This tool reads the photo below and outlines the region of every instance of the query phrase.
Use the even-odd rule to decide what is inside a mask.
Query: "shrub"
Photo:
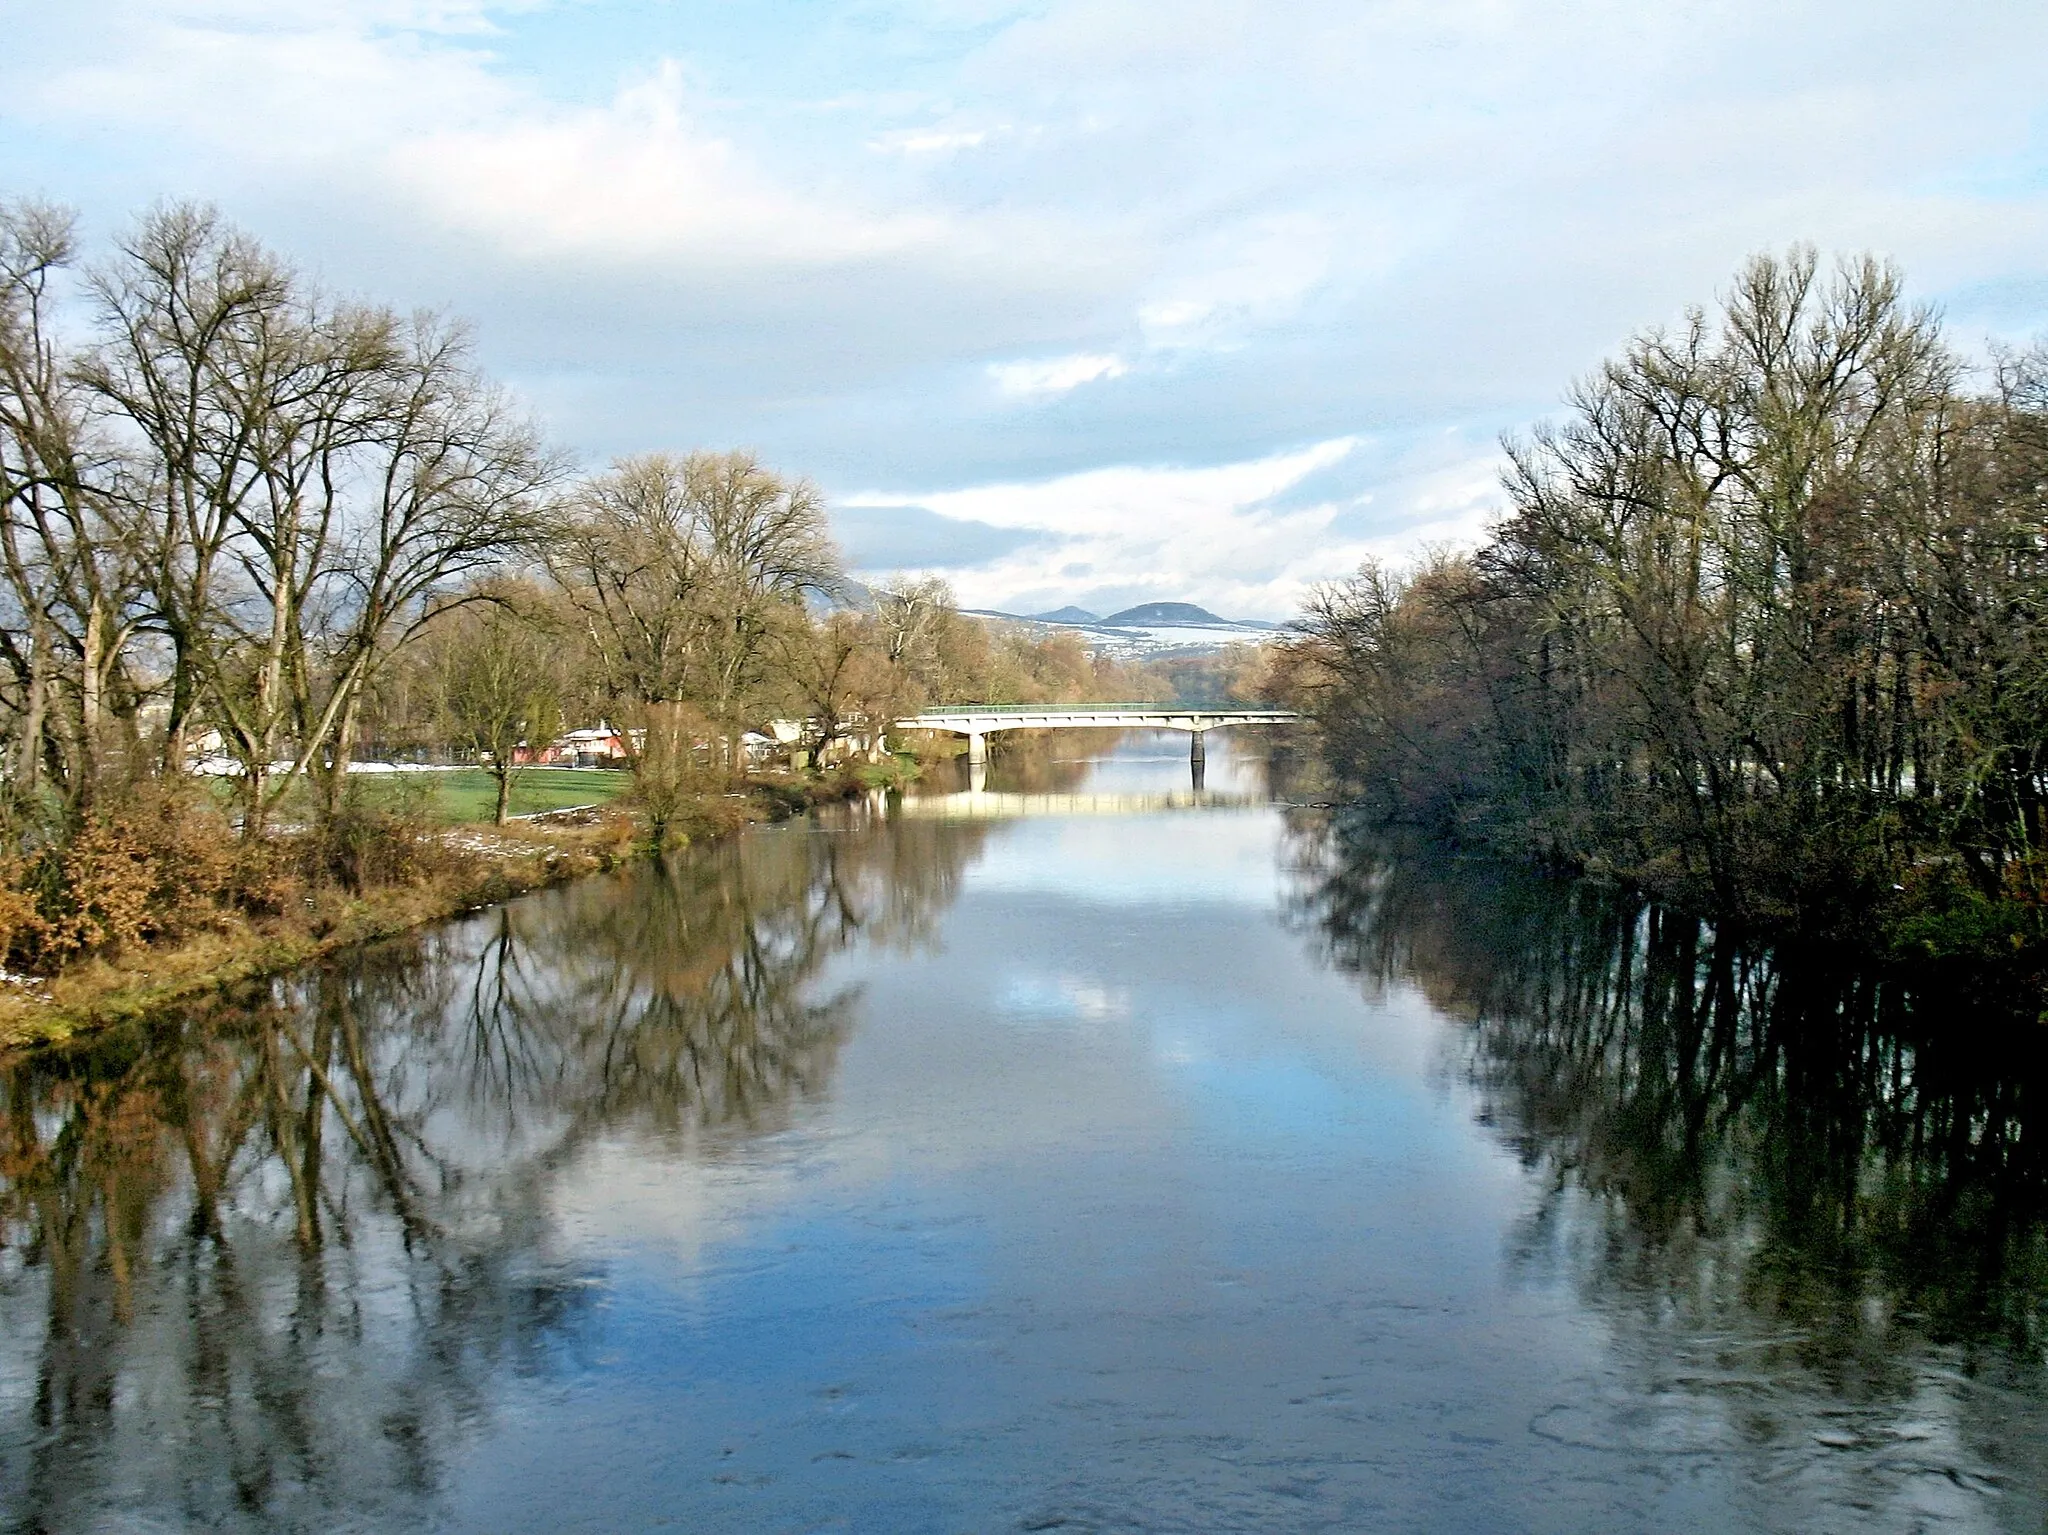
[[[48,973],[81,956],[107,953],[217,925],[227,918],[248,860],[222,815],[194,787],[141,785],[124,792],[119,809],[91,813],[66,837],[10,858],[0,870],[0,950],[10,963]]]
[[[18,942],[31,943],[41,928],[41,918],[34,895],[22,888],[27,870],[26,860],[17,855],[0,856],[0,959],[11,960]]]
[[[392,785],[373,805],[359,782],[349,782],[340,806],[312,836],[309,861],[314,879],[335,883],[355,895],[376,886],[418,883],[446,869],[456,857],[436,833],[429,816],[434,790],[431,784],[415,780]]]

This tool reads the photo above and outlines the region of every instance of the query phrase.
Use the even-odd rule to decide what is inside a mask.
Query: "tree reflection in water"
[[[1932,1445],[1918,1468],[1910,1447],[1928,1438],[1973,1442],[1987,1484],[2025,1483],[2020,1504],[2048,1504],[2039,1451],[2048,1438],[2048,1046],[2034,997],[1960,999],[1939,983],[1739,944],[1698,923],[1599,889],[1562,887],[1500,869],[1392,847],[1360,828],[1305,816],[1291,826],[1295,919],[1317,934],[1331,961],[1376,986],[1415,984],[1439,1011],[1464,1021],[1457,1069],[1476,1086],[1482,1116],[1535,1173],[1542,1196],[1520,1224],[1509,1260],[1526,1279],[1560,1278],[1610,1321],[1622,1357],[1635,1360],[1665,1402],[1718,1401],[1721,1431],[1762,1452],[1785,1439],[1883,1451],[1869,1476],[1911,1479],[1942,1460]],[[1682,1446],[1701,1428],[1656,1427]],[[1628,1437],[1610,1423],[1595,1438]]]
[[[504,1370],[535,1370],[574,1333],[596,1279],[551,1241],[549,1182],[594,1138],[626,1136],[705,1152],[784,1123],[794,1103],[827,1088],[853,999],[819,989],[825,961],[855,943],[918,944],[951,899],[983,833],[973,826],[918,824],[888,829],[856,812],[831,836],[798,826],[530,899],[205,1008],[6,1065],[0,1180],[0,1495],[17,1529],[78,1527],[126,1506],[193,1523],[310,1529],[420,1510],[439,1484],[442,1459],[487,1407],[486,1382]]]
[[[1129,734],[1121,729],[1064,728],[1048,730],[1001,731],[988,737],[990,757],[990,786],[1011,793],[1074,793],[1091,775],[1102,759]],[[970,786],[966,758],[962,757],[931,767],[919,788],[926,791],[957,792]]]

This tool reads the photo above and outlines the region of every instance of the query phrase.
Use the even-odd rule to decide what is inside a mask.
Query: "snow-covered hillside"
[[[989,610],[969,610],[974,616],[1020,625],[1042,633],[1069,630],[1081,635],[1091,650],[1125,659],[1147,659],[1173,655],[1194,655],[1273,638],[1277,626],[1254,621],[1225,619],[1193,604],[1173,602],[1146,603],[1099,619],[1082,620],[1066,616],[1086,611],[1069,607],[1036,617]]]

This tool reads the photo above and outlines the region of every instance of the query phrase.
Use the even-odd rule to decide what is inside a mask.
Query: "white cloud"
[[[388,18],[412,14],[414,6],[394,5],[358,12],[337,4],[307,0],[272,11],[256,0],[193,7],[108,4],[78,14],[82,29],[97,21],[105,36],[92,50],[49,59],[20,83],[26,102],[45,121],[129,132],[128,151],[139,160],[177,144],[196,149],[258,181],[300,170],[309,162],[346,166],[351,183],[379,176],[387,149],[440,126],[485,121],[517,110],[519,94],[492,75],[482,54],[444,42],[431,46],[400,46],[388,30]],[[441,17],[434,33],[474,31]],[[481,8],[460,7],[461,15],[480,25]]]
[[[1393,513],[1393,527],[1347,542],[1348,563],[1310,579],[1320,579],[1343,574],[1368,556],[1397,566],[1411,562],[1427,547],[1476,548],[1504,509],[1501,475],[1504,466],[1498,453],[1463,458],[1446,466],[1393,476],[1381,483],[1375,499],[1386,502]]]
[[[426,133],[392,151],[392,177],[410,189],[423,212],[486,234],[503,247],[551,254],[572,253],[607,261],[685,255],[726,265],[765,259],[793,265],[854,260],[903,251],[944,238],[945,220],[929,216],[873,213],[778,185],[730,142],[702,132],[687,111],[682,67],[665,59],[650,76],[621,90],[613,102],[599,109],[525,113],[481,125]]]
[[[943,516],[1052,535],[1057,543],[1049,555],[1036,547],[999,558],[978,570],[953,573],[954,582],[969,605],[1016,608],[1086,600],[1095,593],[1136,594],[1162,599],[1193,599],[1242,617],[1286,611],[1305,584],[1328,572],[1329,559],[1354,563],[1363,551],[1334,546],[1328,534],[1340,508],[1331,501],[1283,510],[1273,500],[1313,475],[1344,460],[1356,443],[1344,437],[1260,460],[1202,468],[1115,467],[1031,482],[990,485],[926,496],[922,504]],[[846,498],[853,505],[894,505],[893,498],[872,494]]]
[[[1041,534],[1040,540],[973,568],[945,572],[968,605],[1033,612],[1072,601],[1096,608],[1149,600],[1192,600],[1230,616],[1280,618],[1294,611],[1308,586],[1347,573],[1368,557],[1404,565],[1429,547],[1474,547],[1502,512],[1501,454],[1456,432],[1432,434],[1419,442],[1374,444],[1350,436],[1256,459],[1204,467],[1121,467],[925,495],[919,505],[950,519]],[[871,492],[843,498],[848,506],[881,507],[904,504],[893,496]]]
[[[300,176],[366,199],[397,200],[411,222],[474,238],[509,256],[747,268],[764,262],[799,267],[870,260],[966,240],[941,213],[865,206],[859,198],[778,178],[729,138],[708,130],[692,111],[686,70],[672,57],[634,66],[610,100],[596,107],[556,104],[500,73],[478,42],[501,5],[388,3],[359,8],[326,0],[299,0],[277,14],[245,0],[199,7],[133,7],[129,43],[41,80],[34,93],[49,115],[167,129],[268,179]]]
[[[1120,377],[1129,371],[1122,359],[1114,354],[1076,354],[1055,358],[990,364],[986,371],[1002,394],[1026,398],[1063,394],[1088,383]]]
[[[1625,0],[1310,0],[1280,9],[1231,0],[932,0],[818,0],[798,22],[768,8],[582,5],[559,0],[71,0],[13,7],[0,75],[0,184],[87,199],[99,230],[156,194],[211,196],[309,264],[397,301],[453,302],[478,317],[485,352],[559,412],[556,427],[591,452],[742,441],[832,487],[881,486],[935,512],[1061,531],[959,578],[984,601],[1126,589],[1272,614],[1304,580],[1427,537],[1470,538],[1493,505],[1491,433],[1538,416],[1631,330],[1710,297],[1744,253],[1800,239],[1897,255],[1922,294],[1992,295],[1959,315],[2022,336],[2048,320],[2048,152],[2034,119],[2048,8],[1959,0],[1936,27],[1908,0],[1732,0],[1662,8]],[[1294,470],[1291,443],[1356,441],[1335,464]]]
[[[923,130],[905,130],[879,135],[869,140],[870,147],[880,151],[909,155],[945,154],[978,147],[987,142],[989,135],[985,130],[953,131],[927,129]]]
[[[1333,236],[1325,220],[1307,216],[1265,218],[1227,228],[1173,258],[1153,294],[1140,302],[1135,315],[1148,347],[1164,350],[1198,347],[1225,349],[1246,346],[1267,328],[1295,316],[1309,296],[1330,277]]]

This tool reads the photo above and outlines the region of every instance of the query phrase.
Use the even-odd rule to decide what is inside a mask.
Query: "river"
[[[625,1531],[1987,1530],[2048,1529],[2048,1032],[1985,999],[1738,949],[1702,927],[1607,896],[1381,845],[1337,817],[1272,805],[1252,746],[1212,744],[1203,795],[1189,793],[1185,737],[1059,738],[994,763],[981,793],[939,786],[518,901],[230,998],[0,1068],[0,1520],[14,1530]]]

